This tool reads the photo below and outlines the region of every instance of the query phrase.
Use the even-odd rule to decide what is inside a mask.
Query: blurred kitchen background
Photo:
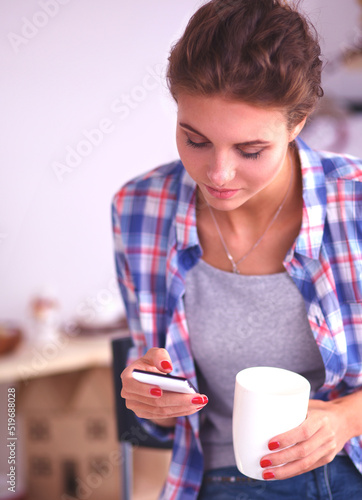
[[[38,477],[42,486],[54,469],[54,455],[44,462],[44,450],[61,446],[50,437],[45,448],[36,456],[37,444],[31,444],[29,435],[46,437],[50,425],[56,425],[58,438],[70,434],[66,421],[112,406],[112,394],[100,396],[96,389],[109,382],[109,339],[126,330],[124,314],[115,279],[110,210],[112,196],[125,181],[149,169],[176,158],[175,131],[175,106],[168,93],[164,77],[170,45],[179,37],[192,13],[203,3],[199,0],[103,0],[2,0],[0,4],[0,99],[1,107],[0,201],[0,436],[6,434],[6,401],[8,388],[18,387],[19,409],[25,419],[18,426],[30,425],[33,434],[24,433],[18,448],[17,498],[9,491],[6,441],[0,443],[0,499],[24,498],[30,474],[29,455],[34,452],[32,482]],[[325,64],[323,83],[325,98],[301,135],[311,146],[362,156],[362,0],[301,0],[301,7],[309,16],[320,35]],[[26,420],[39,411],[48,418],[47,424]],[[60,335],[70,338],[78,352],[61,345]],[[93,487],[87,498],[95,499],[102,487]],[[64,413],[63,420],[55,424],[50,415]],[[101,495],[104,500],[118,498],[104,490]],[[106,426],[112,427],[113,414],[108,412]],[[90,354],[82,366],[79,352]],[[101,433],[99,425],[93,424],[93,435]],[[40,394],[46,395],[47,405],[42,406]],[[41,500],[38,492],[27,498]],[[81,338],[81,348],[72,341]],[[88,403],[94,398],[96,408]]]

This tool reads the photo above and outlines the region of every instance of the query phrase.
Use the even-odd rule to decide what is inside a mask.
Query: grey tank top
[[[200,393],[206,394],[209,399],[208,405],[202,410],[200,435],[205,461],[205,470],[235,465],[232,441],[232,416],[235,376],[242,369],[254,366],[271,366],[285,368],[301,374],[310,381],[313,393],[323,384],[325,376],[324,365],[308,321],[304,300],[293,281],[286,272],[269,275],[251,276],[235,274],[219,270],[201,260],[187,273],[184,301],[192,354],[195,361]]]

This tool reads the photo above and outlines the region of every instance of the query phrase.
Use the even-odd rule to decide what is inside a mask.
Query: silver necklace
[[[227,256],[232,266],[232,272],[235,274],[240,274],[238,267],[250,254],[260,243],[277,218],[281,211],[285,203],[290,191],[292,184],[293,177],[294,171],[293,164],[289,151],[288,153],[291,164],[291,174],[288,189],[281,203],[278,208],[273,217],[267,226],[264,232],[247,252],[247,253],[237,261],[234,260],[228,249],[212,209],[210,205],[207,203],[211,216],[213,220],[223,246]]]

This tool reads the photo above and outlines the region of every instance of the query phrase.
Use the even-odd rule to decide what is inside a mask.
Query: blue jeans
[[[362,476],[347,456],[337,456],[331,463],[304,474],[286,480],[261,481],[248,478],[240,473],[236,467],[230,467],[212,470],[205,473],[198,500],[330,500],[362,500]]]

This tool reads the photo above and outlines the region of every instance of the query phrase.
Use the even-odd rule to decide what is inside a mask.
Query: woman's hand
[[[197,394],[186,394],[164,391],[156,385],[144,384],[132,378],[132,371],[135,369],[141,369],[156,373],[170,373],[172,370],[172,364],[168,353],[165,349],[159,348],[152,348],[144,356],[133,363],[124,370],[121,375],[122,381],[122,388],[121,395],[126,401],[126,406],[133,411],[138,417],[149,419],[160,425],[167,426],[173,426],[176,422],[176,417],[190,415],[200,410],[207,404],[208,400],[205,395]]]
[[[294,429],[271,439],[268,445],[270,450],[282,450],[263,457],[260,462],[261,467],[265,469],[263,473],[263,479],[284,479],[299,475],[326,464],[332,461],[338,452],[342,450],[346,442],[352,437],[359,434],[361,424],[356,425],[362,401],[362,390],[357,393],[329,402],[310,399],[307,418],[301,425]],[[273,467],[282,464],[286,464],[274,469]]]

